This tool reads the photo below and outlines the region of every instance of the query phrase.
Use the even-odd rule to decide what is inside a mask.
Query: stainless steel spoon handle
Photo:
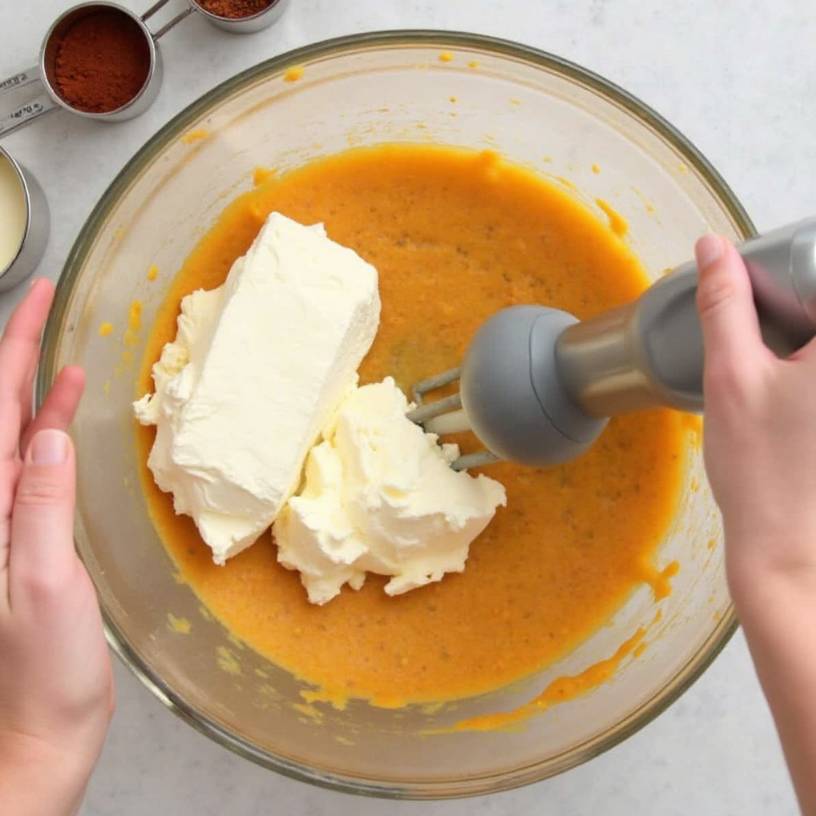
[[[684,264],[649,288],[636,302],[567,327],[556,343],[556,364],[560,381],[573,400],[588,414],[595,417],[606,417],[656,406],[666,406],[693,412],[703,411],[703,345],[701,328],[696,308],[697,268],[694,262]],[[748,268],[764,340],[779,357],[787,357],[816,335],[816,218],[811,218],[745,241],[737,248]]]

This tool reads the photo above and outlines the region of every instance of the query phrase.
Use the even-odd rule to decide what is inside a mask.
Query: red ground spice
[[[90,113],[105,113],[118,109],[132,100],[141,90],[148,78],[150,70],[150,49],[144,32],[134,20],[122,12],[104,10],[90,13],[78,20],[66,30],[57,47],[55,70],[55,88],[62,99],[73,108]]]
[[[238,19],[252,16],[259,13],[272,5],[274,0],[196,0],[197,4],[206,11],[216,16],[229,19]]]

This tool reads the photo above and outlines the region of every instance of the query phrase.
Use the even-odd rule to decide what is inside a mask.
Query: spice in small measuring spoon
[[[224,31],[237,34],[247,34],[259,31],[267,27],[280,18],[290,0],[188,0],[191,6],[201,13],[210,23]]]
[[[207,12],[216,16],[228,19],[239,19],[253,16],[267,9],[273,4],[273,0],[194,0],[198,5]]]

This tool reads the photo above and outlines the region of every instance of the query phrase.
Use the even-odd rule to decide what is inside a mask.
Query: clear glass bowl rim
[[[142,146],[111,183],[87,219],[66,259],[57,287],[55,301],[44,332],[35,390],[36,405],[39,409],[58,372],[56,368],[60,337],[71,295],[96,234],[120,196],[159,153],[207,111],[260,78],[317,59],[375,49],[419,46],[453,49],[460,47],[520,60],[559,75],[602,96],[645,125],[674,149],[703,178],[745,238],[757,234],[753,223],[729,186],[693,143],[653,109],[628,92],[595,73],[556,55],[508,40],[458,31],[405,29],[363,33],[329,39],[289,51],[259,63],[216,86],[171,119]],[[504,791],[541,781],[592,759],[627,739],[663,712],[694,684],[727,644],[739,625],[731,604],[706,641],[675,677],[634,713],[603,734],[556,757],[507,771],[465,778],[408,784],[336,775],[260,751],[201,716],[151,671],[103,610],[106,638],[114,653],[164,705],[205,736],[238,755],[291,778],[336,791],[390,799],[430,800],[481,795]]]

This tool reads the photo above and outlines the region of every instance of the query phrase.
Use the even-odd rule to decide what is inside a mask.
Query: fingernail
[[[710,266],[722,257],[723,251],[722,241],[717,235],[705,235],[697,243],[696,248],[696,252],[698,264],[698,268],[704,270]]]
[[[66,460],[68,449],[66,434],[57,430],[44,430],[37,433],[34,437],[29,448],[28,456],[31,463],[40,466],[51,466],[63,464]]]

